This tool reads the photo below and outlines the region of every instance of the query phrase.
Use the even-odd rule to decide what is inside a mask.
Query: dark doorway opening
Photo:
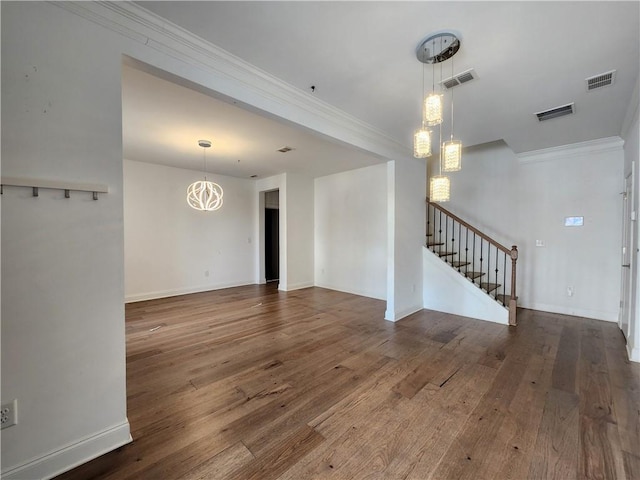
[[[265,192],[265,276],[267,282],[274,281],[279,279],[279,211],[278,207],[279,191]]]

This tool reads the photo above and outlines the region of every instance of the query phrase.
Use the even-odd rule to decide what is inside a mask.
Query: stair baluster
[[[484,241],[481,237],[480,244],[480,255],[479,259],[480,267],[479,271],[482,275],[484,273],[483,268],[483,247]],[[479,285],[482,289],[482,278],[480,276]]]
[[[465,249],[465,271],[467,270],[468,264],[468,243],[469,229],[466,229]]]

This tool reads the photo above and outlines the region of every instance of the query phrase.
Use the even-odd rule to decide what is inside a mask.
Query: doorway
[[[264,254],[265,262],[265,278],[267,282],[270,282],[279,280],[279,200],[279,190],[265,192],[265,250]]]

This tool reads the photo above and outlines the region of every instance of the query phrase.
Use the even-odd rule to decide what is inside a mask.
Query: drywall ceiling
[[[244,178],[262,178],[285,172],[303,174],[316,177],[376,164],[386,160],[292,125],[266,117],[239,107],[225,99],[216,98],[214,92],[203,92],[167,79],[140,69],[134,62],[128,62],[122,69],[123,124],[123,154],[126,159],[196,170],[203,170],[205,153],[198,143],[200,139],[211,140],[212,146],[206,150],[207,171],[220,174]],[[286,146],[292,149],[285,153],[277,151]]]
[[[242,2],[139,2],[139,5],[311,95],[387,133],[411,149],[412,133],[419,126],[423,65],[414,56],[417,44],[432,32],[451,30],[459,34],[462,46],[456,57],[443,64],[443,72],[425,69],[428,90],[434,73],[437,79],[473,68],[478,78],[454,89],[455,135],[466,147],[502,139],[517,153],[619,135],[639,73],[640,17],[639,2]],[[534,113],[574,102],[575,114],[539,123]],[[585,78],[616,69],[614,85],[588,92]],[[446,110],[444,135],[449,136],[449,114]]]

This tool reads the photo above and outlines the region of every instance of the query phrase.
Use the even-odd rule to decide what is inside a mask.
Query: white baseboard
[[[60,449],[2,472],[2,480],[15,480],[36,479],[47,480],[122,446],[131,442],[130,428],[127,420],[125,422],[97,433]]]
[[[385,320],[396,322],[410,315],[419,311],[423,310],[423,305],[414,305],[414,306],[398,311],[393,312],[388,310],[385,311]]]
[[[280,288],[280,285],[278,289],[282,291],[292,291],[311,287],[315,286],[313,282],[301,282],[299,283],[293,284],[289,284],[284,288]]]
[[[142,293],[127,295],[125,297],[125,303],[131,303],[141,301],[157,299],[202,292],[249,285],[255,285],[253,279],[239,282],[204,285],[189,287]]]
[[[521,304],[519,301],[518,306],[523,308],[541,311],[545,312],[562,314],[566,315],[575,316],[610,322],[618,323],[618,312],[614,312],[575,308],[569,308],[561,306],[538,303],[535,302],[531,303],[525,302]]]
[[[338,291],[355,295],[382,300],[386,300],[386,295],[382,296],[378,295],[373,292],[355,289],[349,287],[345,287],[337,285],[329,284],[324,284],[316,283],[315,286],[321,288]]]
[[[632,348],[627,343],[627,350],[628,356],[630,361],[636,362],[640,362],[640,348],[636,347]]]

